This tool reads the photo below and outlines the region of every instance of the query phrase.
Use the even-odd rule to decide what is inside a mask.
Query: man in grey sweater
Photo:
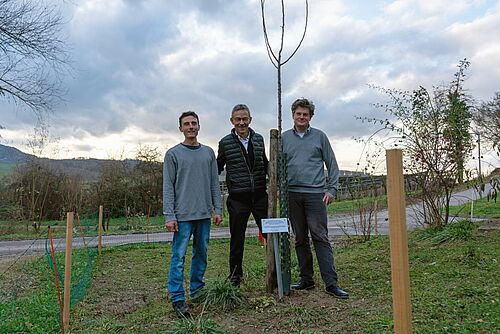
[[[184,317],[189,316],[189,310],[185,300],[185,294],[183,285],[185,256],[191,235],[193,235],[193,245],[190,275],[190,285],[189,292],[191,298],[195,297],[204,286],[204,275],[207,264],[207,254],[212,213],[214,211],[214,224],[219,225],[222,220],[222,205],[218,177],[217,164],[214,152],[210,147],[198,143],[197,136],[200,128],[198,115],[191,111],[183,113],[179,118],[179,129],[184,135],[184,141],[168,150],[165,155],[163,170],[163,209],[167,231],[174,232],[172,244],[172,254],[168,279],[168,291],[174,310],[178,316]]]
[[[310,121],[314,113],[315,107],[312,101],[303,98],[295,100],[291,107],[294,124],[293,128],[282,134],[283,151],[286,155],[287,163],[289,201],[289,216],[295,236],[295,245],[300,273],[300,281],[291,288],[297,290],[307,290],[315,287],[313,276],[313,259],[310,245],[309,232],[312,239],[321,275],[325,285],[327,293],[339,298],[347,299],[349,295],[338,286],[332,247],[328,237],[327,214],[327,205],[331,203],[336,193],[339,174],[339,170],[333,150],[325,133],[320,130],[310,126]],[[324,169],[325,164],[328,172],[328,183],[326,183]]]

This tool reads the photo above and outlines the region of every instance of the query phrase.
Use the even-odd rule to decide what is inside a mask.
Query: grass
[[[436,228],[431,227],[421,231],[420,230],[418,235],[423,239],[429,240],[435,245],[447,242],[454,241],[465,241],[470,240],[473,236],[474,232],[477,228],[477,223],[472,222],[469,220],[462,220],[460,221],[451,223],[444,227]]]
[[[54,237],[64,237],[66,232],[66,220],[52,220],[50,221],[42,221],[38,232],[33,228],[29,222],[23,221],[0,221],[0,240],[9,240],[34,239],[47,236],[48,226],[52,228]],[[165,232],[163,216],[151,217],[148,224],[147,216],[132,216],[127,219],[124,217],[110,219],[103,234],[120,234]],[[97,235],[98,217],[94,217],[87,219],[82,218],[81,223],[85,235]],[[74,221],[75,232],[81,231],[76,219]]]
[[[0,267],[0,333],[60,333],[60,322],[54,273],[48,265],[47,259],[43,256],[35,260],[18,263],[8,267]],[[72,275],[71,282],[78,283],[85,275],[87,252],[82,250],[74,251],[73,258]],[[56,254],[58,266],[58,271],[60,275],[64,273],[64,254]],[[75,292],[74,297],[80,292],[83,298],[83,286],[74,287]],[[61,294],[64,282],[60,282]]]
[[[471,208],[472,210],[473,217],[481,217],[500,218],[500,203],[496,203],[492,200],[488,201],[486,197],[485,198],[472,202],[465,203],[461,205],[457,206],[450,207],[450,215],[464,217],[471,217]]]
[[[359,199],[353,200],[349,200],[335,201],[328,206],[328,214],[335,214],[342,213],[357,212],[360,206],[365,207],[373,204],[374,199],[371,197],[365,197]],[[387,207],[387,195],[380,195],[377,200],[377,205],[378,209],[382,209]]]
[[[30,222],[24,221],[0,221],[0,240],[11,240],[34,239],[46,236],[49,225],[52,228],[54,237],[64,237],[66,232],[66,220],[58,220],[42,221],[38,232],[32,226]],[[136,216],[112,218],[102,223],[107,225],[104,234],[154,233],[159,232],[165,232],[164,226],[165,222],[163,216],[150,217],[149,222],[147,216],[139,215]],[[366,206],[371,200],[371,198],[365,198],[358,200],[346,200],[334,202],[327,207],[330,214],[346,213],[358,210],[359,205]],[[95,214],[93,218],[85,219],[82,216],[82,224],[85,235],[97,235],[98,218]],[[229,227],[229,220],[227,210],[224,210],[223,221],[218,227]],[[386,201],[386,196],[380,196],[378,207],[383,208],[387,206]],[[79,230],[77,223],[75,218],[74,226]],[[253,216],[250,216],[249,220],[254,220]],[[213,228],[218,228],[214,224]]]
[[[388,237],[378,236],[364,244],[336,238],[335,245],[336,262],[342,288],[352,293],[350,300],[337,300],[325,294],[316,267],[315,276],[317,286],[315,290],[295,292],[279,301],[276,296],[265,293],[265,249],[260,246],[256,238],[247,239],[244,262],[245,276],[239,291],[246,301],[224,311],[221,307],[208,307],[203,301],[187,300],[194,316],[191,323],[180,324],[173,311],[166,292],[168,265],[171,253],[170,244],[148,244],[105,248],[101,257],[97,261],[93,275],[92,286],[85,299],[71,310],[71,333],[188,333],[182,329],[198,324],[196,328],[190,327],[193,333],[215,332],[240,333],[393,333],[390,260]],[[412,292],[413,327],[415,333],[498,333],[500,297],[498,271],[498,260],[500,256],[500,231],[478,231],[476,225],[453,227],[469,231],[458,238],[451,238],[437,243],[433,238],[441,231],[419,230],[409,233],[409,255]],[[18,266],[9,271],[9,276],[17,283],[17,298],[0,299],[0,332],[41,333],[57,333],[57,307],[52,277],[44,259],[37,259]],[[229,241],[225,240],[210,240],[209,261],[206,274],[207,282],[223,280],[227,274]],[[298,278],[296,258],[292,256],[292,281]],[[5,285],[2,277],[0,295],[13,287]],[[186,258],[186,268],[190,266],[190,253]]]
[[[244,298],[241,293],[240,289],[234,287],[227,278],[217,277],[207,281],[206,287],[197,295],[195,301],[201,304],[206,308],[211,309],[220,309],[224,311],[228,311],[244,304]]]

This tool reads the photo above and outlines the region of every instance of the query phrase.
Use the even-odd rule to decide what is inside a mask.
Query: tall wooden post
[[[67,328],[69,325],[70,305],[71,283],[71,274],[72,252],[72,246],[73,226],[74,212],[68,212],[67,215],[66,243],[65,256],[65,265],[64,288],[64,299],[63,322],[63,327],[65,328],[65,332],[67,332]]]
[[[98,253],[99,257],[101,255],[102,243],[102,239],[103,221],[103,207],[101,204],[99,207],[99,213],[98,232]]]
[[[270,129],[270,146],[268,172],[269,177],[268,192],[268,218],[277,218],[277,200],[278,196],[277,192],[278,176],[278,167],[279,133],[277,129]],[[277,286],[275,265],[274,252],[274,243],[272,234],[268,234],[267,247],[267,253],[266,251],[267,259],[266,282],[266,291],[271,294]]]
[[[402,150],[398,149],[386,150],[387,176],[387,193],[389,220],[390,236],[391,267],[393,302],[393,309],[395,334],[405,334],[412,333],[412,319],[410,286],[407,234],[403,169]]]

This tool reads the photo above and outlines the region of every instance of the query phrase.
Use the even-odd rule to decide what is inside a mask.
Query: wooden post
[[[68,212],[67,215],[66,243],[65,254],[65,265],[64,288],[64,299],[63,322],[63,327],[65,328],[65,332],[67,332],[67,328],[69,325],[70,305],[71,283],[71,274],[72,252],[72,246],[73,226],[74,212]]]
[[[99,213],[98,232],[98,253],[99,257],[101,255],[102,243],[103,217],[103,207],[101,204],[99,207]]]
[[[147,226],[146,231],[147,239],[147,243],[149,243],[149,239],[150,223],[150,204],[148,207]]]
[[[412,333],[412,319],[410,286],[406,217],[402,154],[402,150],[398,149],[386,150],[387,176],[387,193],[389,220],[390,236],[391,268],[393,300],[393,309],[395,334],[405,334]]]
[[[375,226],[374,224],[375,234],[378,235],[378,199],[375,199],[374,206],[374,220]]]
[[[270,129],[270,146],[268,172],[269,177],[268,192],[268,218],[277,218],[277,200],[278,196],[277,192],[278,186],[277,188],[278,177],[277,173],[278,161],[279,137],[279,133],[277,129]],[[268,234],[267,246],[267,250],[266,254],[267,258],[266,283],[266,291],[271,294],[277,286],[274,253],[274,243],[272,234]]]

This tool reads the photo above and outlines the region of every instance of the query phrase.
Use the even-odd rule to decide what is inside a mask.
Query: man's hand
[[[324,202],[326,206],[333,202],[334,197],[331,193],[327,192],[324,194],[323,201]]]
[[[166,229],[170,232],[177,232],[178,230],[178,224],[176,220],[171,220],[173,221],[167,221],[165,225]]]
[[[220,215],[215,215],[214,217],[214,221],[215,225],[218,225],[216,226],[220,225],[221,221],[222,223],[222,216]]]

